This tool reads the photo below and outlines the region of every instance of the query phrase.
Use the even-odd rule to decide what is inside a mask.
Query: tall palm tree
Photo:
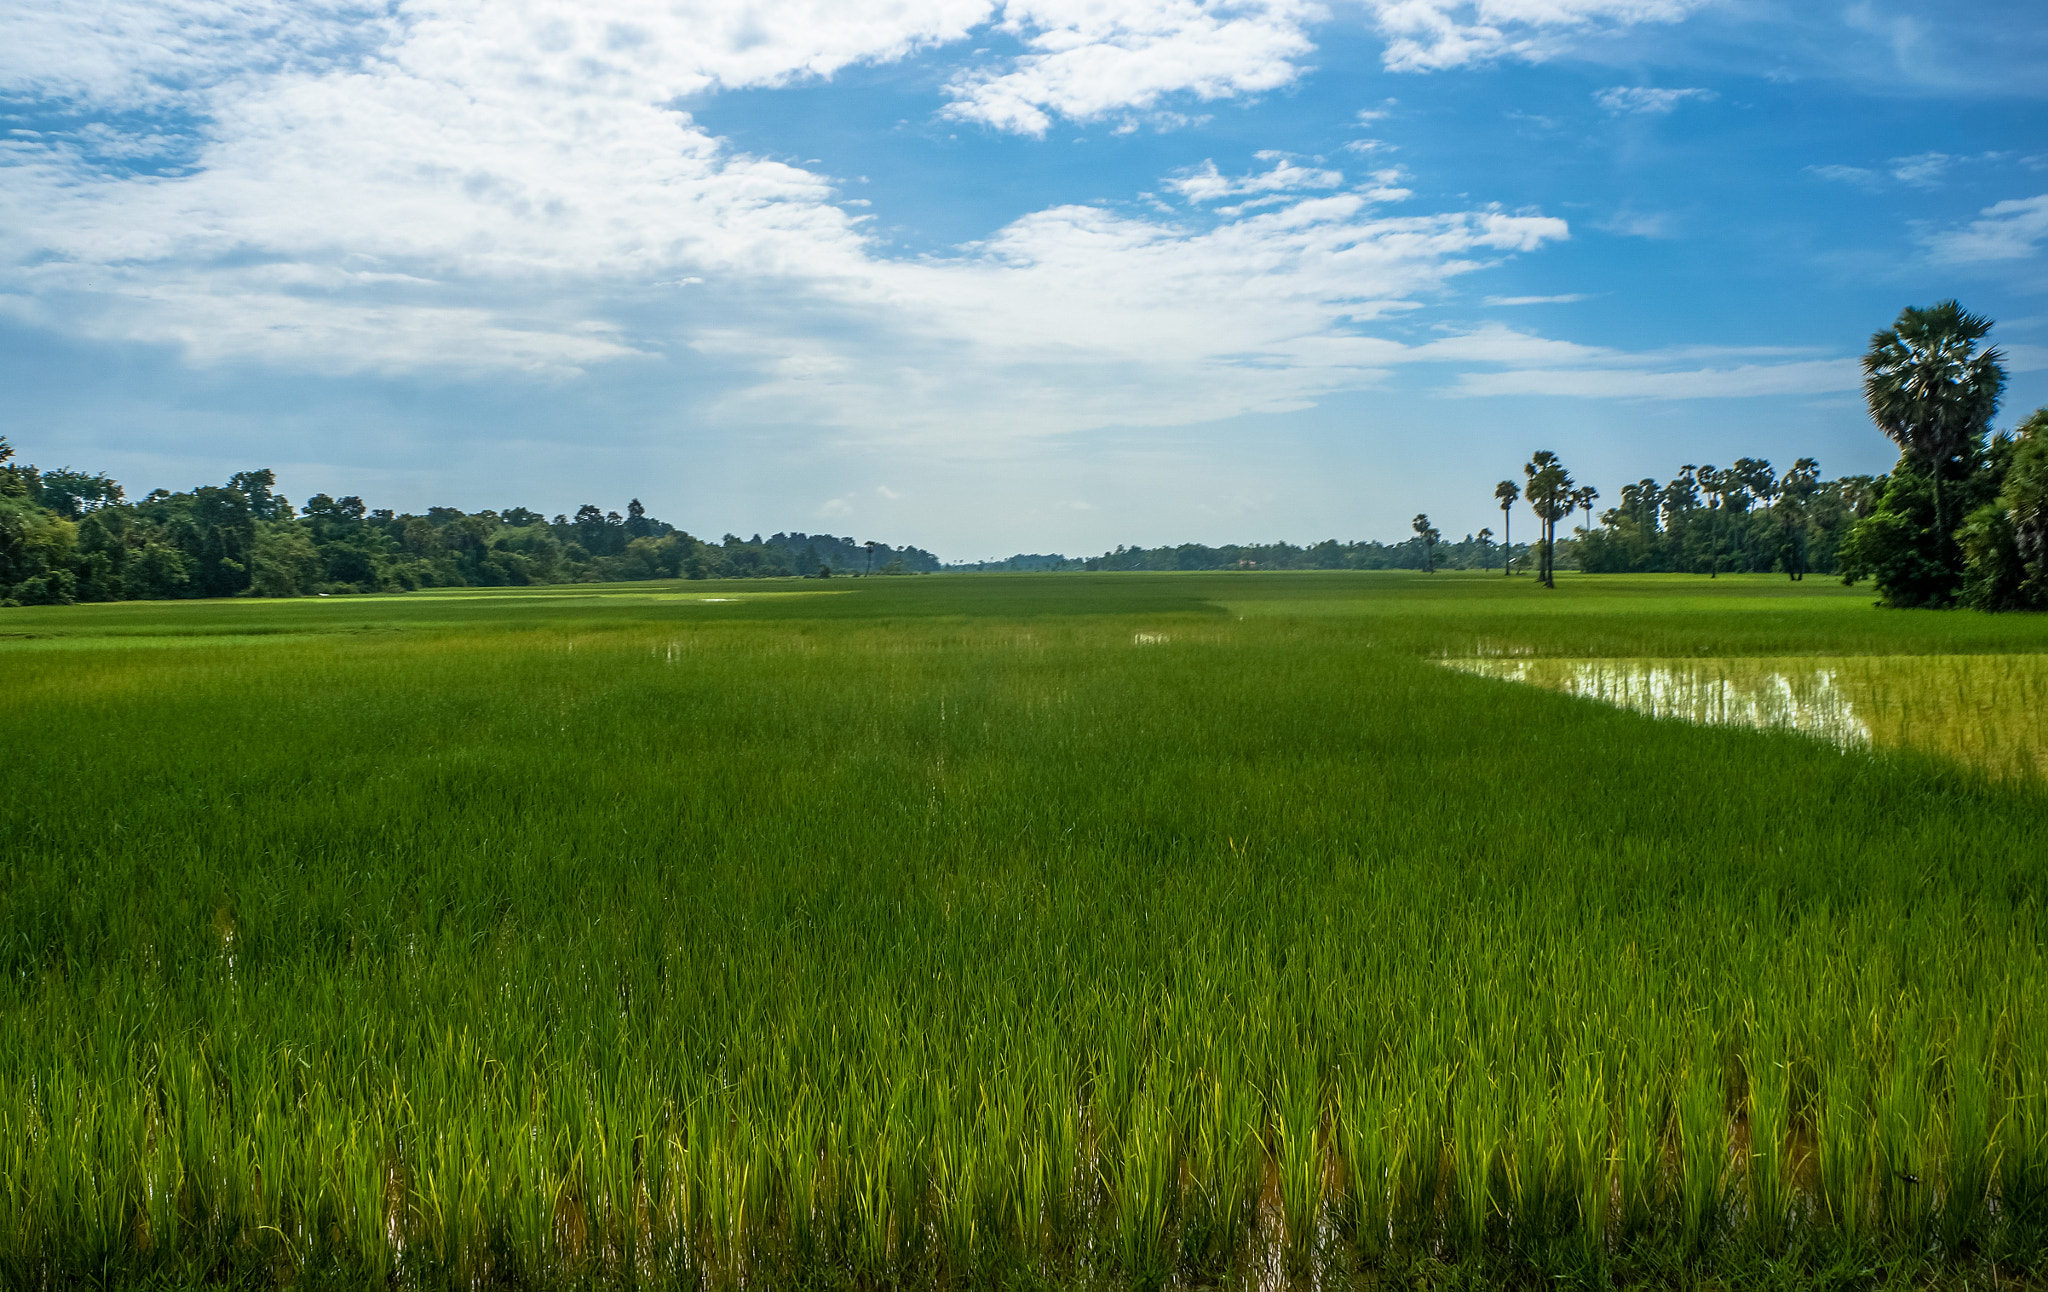
[[[1779,481],[1773,509],[1779,518],[1782,536],[1781,557],[1790,581],[1801,581],[1806,571],[1805,516],[1808,501],[1818,489],[1820,481],[1819,463],[1813,458],[1799,458]]]
[[[1719,513],[1725,496],[1731,485],[1728,474],[1711,465],[1699,467],[1696,478],[1700,490],[1709,499],[1708,522],[1711,561],[1710,578],[1718,578],[1720,535]]]
[[[1524,495],[1541,524],[1539,579],[1544,586],[1554,588],[1554,540],[1556,521],[1568,516],[1573,507],[1572,495],[1573,481],[1553,451],[1537,451],[1524,469],[1527,480]]]
[[[1933,481],[1937,542],[1945,552],[1952,542],[1943,481],[1965,469],[1995,414],[2006,377],[1998,349],[1975,349],[1993,326],[1989,318],[1965,312],[1953,298],[1928,308],[1904,308],[1892,329],[1874,334],[1863,361],[1865,397],[1873,420]]]
[[[1426,514],[1418,513],[1412,521],[1412,528],[1423,543],[1425,573],[1434,574],[1434,547],[1441,536],[1440,531],[1433,527]]]
[[[1777,476],[1768,459],[1738,458],[1729,473],[1736,491],[1741,494],[1743,505],[1752,500],[1767,508],[1772,507],[1777,495]]]
[[[1664,486],[1659,502],[1664,530],[1669,537],[1674,554],[1682,549],[1684,532],[1691,521],[1698,504],[1696,465],[1688,464],[1681,467],[1679,474]]]
[[[1571,510],[1583,510],[1585,519],[1581,532],[1581,544],[1591,532],[1591,506],[1599,497],[1597,489],[1588,485],[1572,490],[1569,495],[1565,513],[1568,518]],[[1580,570],[1585,570],[1585,550],[1582,544],[1580,548]]]
[[[1511,508],[1520,496],[1520,488],[1512,480],[1503,480],[1496,486],[1495,494],[1504,516],[1503,541],[1503,575],[1511,574]]]

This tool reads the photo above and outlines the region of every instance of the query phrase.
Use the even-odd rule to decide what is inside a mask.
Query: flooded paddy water
[[[1461,671],[1533,685],[1643,713],[1704,724],[1736,725],[1797,731],[1846,747],[1908,748],[1944,755],[1998,776],[2048,777],[2048,654],[1912,655],[1803,658],[1629,659],[1502,658],[1450,659],[1444,663]]]

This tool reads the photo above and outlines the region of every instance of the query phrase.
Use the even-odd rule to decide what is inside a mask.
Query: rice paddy
[[[1554,595],[1494,576],[1218,575],[878,578],[804,597],[703,584],[497,595],[69,607],[0,615],[0,970],[0,1281],[11,1287],[1348,1287],[1391,1283],[2000,1284],[2048,1276],[2048,967],[2042,783],[1929,735],[1993,713],[2038,732],[2048,625],[2025,617],[1875,611],[1851,589],[1755,579],[1564,579]],[[1679,723],[1549,689],[1568,676],[1678,712],[1711,676],[1726,710],[1825,674],[1868,742],[1800,726]],[[1480,657],[1512,662],[1533,687],[1440,666]]]

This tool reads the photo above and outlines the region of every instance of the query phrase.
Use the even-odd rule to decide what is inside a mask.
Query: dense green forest
[[[931,572],[940,564],[929,551],[798,532],[707,542],[646,514],[637,498],[623,515],[588,504],[551,520],[524,506],[472,513],[437,506],[418,516],[368,508],[361,498],[317,494],[297,507],[274,492],[275,477],[269,469],[237,473],[224,484],[177,493],[159,489],[134,502],[106,475],[13,464],[11,447],[0,437],[0,605],[247,595],[279,596],[649,579]]]

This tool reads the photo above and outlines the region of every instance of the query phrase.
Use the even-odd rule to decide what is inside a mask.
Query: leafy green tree
[[[1962,581],[1951,543],[1946,547],[1934,541],[1937,532],[1934,483],[1903,454],[1888,476],[1881,478],[1869,515],[1854,523],[1842,540],[1839,553],[1840,574],[1848,584],[1869,577],[1880,592],[1883,605],[1900,608],[1940,608],[1956,605]],[[1955,483],[1950,493],[1962,493],[1964,514],[1969,515],[1996,494],[1998,473],[1986,467]]]
[[[286,597],[310,595],[316,590],[325,573],[325,562],[305,529],[291,522],[274,522],[260,527],[253,544],[251,563],[251,592],[264,597]]]
[[[248,557],[255,538],[255,520],[246,497],[239,489],[207,486],[192,491],[190,507],[191,521],[199,535],[195,580],[200,596],[222,597],[239,594],[249,587]]]
[[[5,437],[0,437],[0,604],[65,604],[75,599],[77,583],[71,560],[77,539],[77,525],[36,501],[42,476],[33,466],[10,465],[14,452]]]
[[[166,599],[190,595],[192,562],[177,545],[157,539],[145,542],[130,559],[128,576],[124,581],[124,595],[130,598]]]
[[[639,499],[634,498],[629,501],[624,527],[629,538],[641,538],[654,537],[656,523],[647,518],[644,506]]]
[[[41,472],[35,492],[36,502],[66,520],[80,520],[88,513],[123,501],[124,491],[120,485],[104,474],[90,474],[62,468],[52,471]]]
[[[121,510],[100,509],[88,513],[80,523],[78,549],[78,600],[97,602],[119,600],[125,596],[124,571],[129,552],[122,538],[126,517]]]
[[[2017,550],[2027,574],[2028,595],[2035,608],[2048,608],[2048,405],[2035,412],[2020,429],[2018,440],[2007,474],[2000,501],[2005,504],[2010,522],[2014,526]]]
[[[229,479],[226,486],[241,493],[246,499],[251,515],[260,520],[273,520],[290,518],[291,508],[287,500],[274,494],[275,476],[269,468],[235,473]]]
[[[1961,599],[1964,604],[1983,610],[2048,610],[2048,407],[2036,411],[2018,430],[2016,439],[1994,441],[1994,454],[2003,449],[2002,489],[1995,499],[1972,510],[1957,533],[1966,559]]]

